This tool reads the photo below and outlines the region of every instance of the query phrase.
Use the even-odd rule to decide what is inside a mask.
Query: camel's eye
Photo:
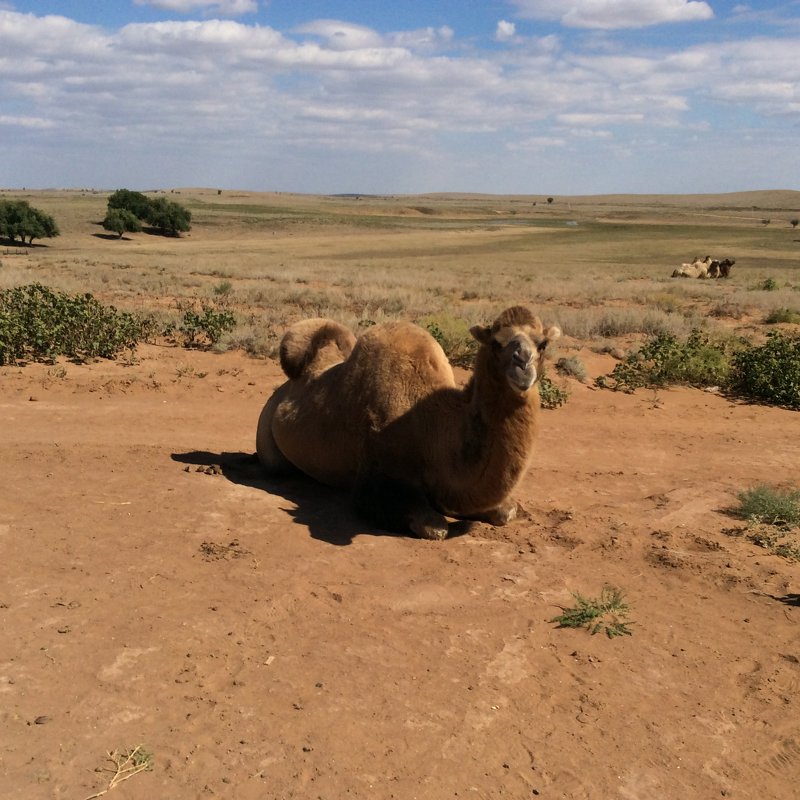
[[[503,349],[503,345],[495,339],[491,339],[491,347],[493,352],[498,353]]]

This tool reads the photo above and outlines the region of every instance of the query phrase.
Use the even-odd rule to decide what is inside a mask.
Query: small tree
[[[51,238],[61,234],[52,216],[31,206],[27,201],[0,201],[0,236],[14,241],[18,238],[24,243],[32,244],[34,239]]]
[[[110,195],[108,199],[108,209],[123,209],[128,211],[141,220],[146,219],[150,208],[151,202],[144,194],[126,189],[119,189]]]
[[[795,218],[789,221],[793,229],[797,227],[800,222],[797,218]]]
[[[129,210],[122,208],[110,208],[101,224],[104,229],[117,233],[120,239],[125,232],[139,232],[143,229],[140,220]]]
[[[191,230],[191,213],[181,205],[163,198],[158,198],[150,202],[150,207],[146,219],[148,223],[159,229],[172,235],[177,236],[182,232]]]

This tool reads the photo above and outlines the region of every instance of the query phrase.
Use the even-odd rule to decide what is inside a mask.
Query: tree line
[[[140,232],[145,224],[149,225],[162,233],[176,236],[191,229],[191,212],[179,204],[162,197],[151,199],[142,193],[125,189],[119,189],[110,195],[107,205],[107,213],[102,223],[104,229],[117,233],[120,239],[125,232]]]

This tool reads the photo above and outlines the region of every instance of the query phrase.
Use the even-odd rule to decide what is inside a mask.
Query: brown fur
[[[348,355],[349,339],[337,324],[322,320],[305,321],[287,332],[281,347],[282,362],[289,380],[279,388],[263,409],[256,438],[259,457],[267,469],[275,473],[292,465],[324,483],[353,489],[357,508],[384,527],[410,529],[426,538],[443,538],[447,531],[446,516],[488,520],[499,525],[514,517],[516,506],[509,498],[528,465],[539,406],[537,384],[547,343],[561,333],[555,327],[545,332],[540,321],[525,308],[514,307],[503,312],[490,327],[473,327],[472,334],[481,344],[472,378],[464,389],[457,388],[451,368],[442,349],[427,331],[407,322],[392,322],[372,327],[357,340]]]

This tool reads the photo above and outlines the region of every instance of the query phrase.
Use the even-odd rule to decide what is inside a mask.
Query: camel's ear
[[[470,332],[474,339],[483,344],[487,344],[491,338],[491,328],[478,325],[476,325],[470,328]]]
[[[542,353],[547,349],[551,342],[561,337],[561,329],[557,326],[553,325],[544,331],[544,338],[539,343],[537,347],[538,351]]]

